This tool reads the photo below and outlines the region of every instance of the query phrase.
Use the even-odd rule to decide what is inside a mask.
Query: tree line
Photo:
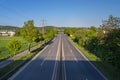
[[[92,26],[89,28],[66,28],[65,31],[66,34],[71,37],[72,40],[78,44],[78,45],[83,47],[89,51],[97,56],[103,61],[107,62],[114,66],[115,68],[120,70],[120,61],[119,63],[120,59],[120,19],[119,17],[115,17],[111,15],[110,15],[108,19],[103,21],[102,25],[99,25],[101,26],[97,28],[93,26]]]

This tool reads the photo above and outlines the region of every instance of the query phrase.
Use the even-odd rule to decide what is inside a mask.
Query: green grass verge
[[[114,67],[108,63],[104,62],[105,61],[100,60],[100,58],[95,55],[91,53],[83,47],[80,46],[76,43],[71,40],[70,40],[74,46],[75,46],[88,58],[90,62],[91,62],[104,74],[108,79],[109,80],[120,80],[120,75],[119,77],[120,71],[118,70]]]
[[[9,41],[15,39],[19,40],[21,42],[21,46],[22,45],[20,50],[15,53],[18,54],[23,51],[27,49],[28,47],[28,45],[25,40],[21,37],[0,37],[0,61],[2,61],[14,55],[14,53],[8,50],[6,47]],[[38,44],[38,43],[33,42],[32,44],[31,42],[31,47],[32,47]]]

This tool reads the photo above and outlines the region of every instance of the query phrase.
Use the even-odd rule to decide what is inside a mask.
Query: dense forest
[[[65,31],[66,34],[71,37],[71,39],[75,42],[80,46],[84,47],[86,49],[90,52],[94,54],[99,57],[102,61],[109,63],[115,67],[116,69],[120,70],[120,61],[119,63],[120,59],[120,19],[119,17],[115,17],[111,15],[110,15],[108,19],[103,21],[102,25],[99,25],[101,26],[97,28],[93,26],[92,26],[89,28],[66,28]]]

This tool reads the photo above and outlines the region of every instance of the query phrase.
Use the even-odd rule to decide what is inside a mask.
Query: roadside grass
[[[14,53],[8,50],[6,47],[9,41],[15,39],[19,40],[21,42],[21,46],[22,45],[20,50],[15,53],[17,54],[27,49],[28,47],[27,42],[21,37],[0,37],[0,61],[4,60],[14,55]],[[38,43],[33,42],[31,45],[31,47],[32,47],[38,44]]]
[[[120,71],[108,63],[106,62],[102,62],[104,61],[100,60],[100,58],[95,55],[91,53],[87,50],[84,48],[80,46],[76,43],[71,40],[70,40],[74,46],[75,46],[87,57],[89,61],[95,65],[103,74],[104,75],[106,76],[108,80],[120,80],[120,76],[118,75],[120,75]]]

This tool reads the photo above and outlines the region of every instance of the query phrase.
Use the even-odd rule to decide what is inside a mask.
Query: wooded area
[[[66,34],[71,37],[72,40],[78,44],[78,45],[83,47],[88,50],[92,53],[99,57],[101,60],[106,62],[109,63],[115,67],[115,68],[120,70],[120,61],[119,63],[120,59],[120,19],[119,17],[115,17],[111,15],[110,15],[108,19],[103,21],[103,24],[98,28],[97,28],[93,26],[92,26],[89,28],[66,28],[65,31]]]

